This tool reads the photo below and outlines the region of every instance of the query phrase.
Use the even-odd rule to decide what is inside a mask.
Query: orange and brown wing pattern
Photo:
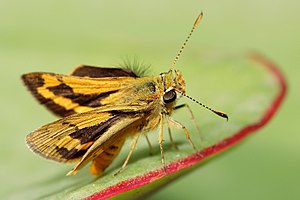
[[[87,76],[89,73],[93,73],[89,76],[95,76],[99,77],[101,73],[103,74],[108,69],[100,68],[83,66],[78,68],[72,73],[77,76],[69,76],[50,73],[44,73],[40,72],[25,74],[22,77],[25,84],[36,99],[50,110],[57,115],[64,117],[75,113],[79,113],[89,111],[97,107],[102,106],[100,102],[103,99],[127,86],[134,81],[136,77],[125,77],[126,71],[120,69],[116,69],[117,73],[106,74],[111,77],[113,74],[120,75],[123,73],[123,77],[115,77],[91,78]]]
[[[99,108],[91,111],[72,115],[43,126],[33,132],[26,137],[26,141],[30,149],[43,157],[60,162],[65,162],[74,161],[80,159],[84,156],[91,146],[95,148],[103,147],[102,151],[109,146],[104,148],[103,144],[109,140],[117,137],[118,133],[132,121],[141,118],[132,113],[120,113],[116,114],[112,111],[108,112],[99,111]],[[110,131],[111,135],[107,135],[108,131]],[[101,142],[97,141],[101,138]],[[111,144],[115,143],[111,140]]]
[[[26,137],[26,141],[31,150],[45,158],[53,160],[60,162],[67,162],[82,157],[90,146],[100,137],[104,134],[108,127],[115,123],[119,118],[109,113],[87,112],[85,113],[77,114],[61,119],[49,124],[43,126],[33,132]]]
[[[22,78],[25,84],[36,98],[50,110],[59,116],[66,117],[52,123],[45,125],[28,135],[26,139],[28,146],[35,152],[43,157],[60,162],[64,162],[77,161],[77,166],[68,174],[74,174],[89,161],[93,160],[90,170],[91,173],[97,175],[110,165],[110,164],[118,154],[126,139],[125,132],[129,130],[127,127],[143,118],[143,114],[139,112],[147,107],[138,106],[131,103],[114,100],[126,97],[134,98],[136,96],[129,96],[133,91],[132,85],[139,82],[136,75],[131,71],[126,69],[110,68],[103,68],[88,66],[80,66],[74,70],[70,76],[51,73],[31,73],[23,75]],[[140,128],[131,127],[130,132]],[[116,102],[124,102],[120,104],[113,104]],[[144,88],[140,86],[140,91]],[[110,99],[109,95],[113,95]]]
[[[129,134],[133,134],[136,132],[140,131],[144,121],[143,115],[135,113],[136,114],[130,113],[125,113],[120,115],[120,113],[117,115],[119,119],[116,123],[112,123],[102,136],[97,139],[89,148],[83,156],[77,162],[75,166],[67,175],[77,174],[78,169],[79,170],[84,166],[90,161],[94,161],[92,165],[90,170],[93,174],[97,175],[109,165],[118,153],[125,140]]]

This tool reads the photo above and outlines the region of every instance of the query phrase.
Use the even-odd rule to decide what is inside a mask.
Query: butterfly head
[[[162,74],[161,75],[161,76],[163,80],[163,90],[162,101],[166,104],[174,103],[176,99],[185,94],[185,81],[180,71],[176,70],[171,70],[167,72]]]

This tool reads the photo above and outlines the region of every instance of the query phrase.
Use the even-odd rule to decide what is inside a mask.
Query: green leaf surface
[[[75,176],[67,177],[65,175],[72,165],[63,166],[55,165],[55,173],[44,174],[40,181],[26,186],[9,195],[14,198],[33,199],[80,199],[84,198],[95,199],[111,197],[117,199],[135,198],[149,194],[155,190],[181,176],[201,166],[205,162],[213,160],[216,154],[238,142],[246,136],[265,125],[273,115],[279,106],[285,94],[284,79],[272,63],[257,55],[253,57],[214,53],[201,54],[192,64],[199,66],[201,73],[184,72],[187,84],[187,94],[200,101],[212,107],[225,112],[229,115],[229,121],[220,118],[187,99],[182,98],[179,103],[188,103],[192,108],[196,117],[201,133],[197,133],[195,126],[191,122],[188,111],[183,109],[175,112],[173,117],[186,126],[190,133],[193,141],[199,150],[195,152],[186,139],[183,131],[172,128],[173,138],[179,149],[175,150],[170,143],[166,128],[164,132],[164,147],[167,173],[165,175],[161,161],[161,157],[157,140],[159,131],[148,133],[153,147],[153,155],[149,155],[148,148],[145,139],[141,137],[138,146],[135,150],[132,157],[124,171],[116,176],[112,176],[122,164],[128,152],[130,144],[130,138],[119,156],[101,177],[96,178],[90,175],[86,167]],[[201,97],[192,95],[201,93]]]

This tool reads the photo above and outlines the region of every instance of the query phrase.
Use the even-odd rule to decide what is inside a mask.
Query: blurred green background
[[[278,64],[286,76],[289,86],[289,92],[286,100],[278,113],[268,125],[237,148],[171,184],[151,197],[153,199],[225,199],[300,199],[300,193],[300,142],[299,125],[295,122],[299,121],[300,83],[300,26],[299,1],[294,0],[286,1],[282,0],[248,1],[229,0],[225,1],[192,0],[184,1],[140,1],[136,0],[120,1],[79,1],[75,0],[61,1],[56,0],[48,1],[29,0],[25,1],[6,1],[0,0],[0,79],[1,83],[0,148],[1,163],[0,168],[1,182],[0,197],[39,180],[26,174],[30,171],[35,171],[37,175],[42,176],[43,168],[54,174],[56,164],[39,159],[25,148],[24,136],[42,124],[55,119],[31,98],[20,80],[20,74],[32,71],[45,71],[66,73],[79,64],[110,66],[118,64],[123,58],[136,56],[151,64],[153,73],[159,73],[167,69],[179,48],[199,12],[204,11],[204,19],[180,61],[180,66],[186,66],[181,70],[187,72],[197,67],[192,65],[192,55],[196,52],[203,52],[207,49],[216,49],[235,52],[253,50],[261,52]],[[201,92],[197,93],[194,87],[195,96],[201,96]]]

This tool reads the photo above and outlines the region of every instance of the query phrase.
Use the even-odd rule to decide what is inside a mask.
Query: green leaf
[[[191,105],[202,133],[197,133],[195,126],[190,121],[188,111],[182,110],[175,112],[173,117],[186,126],[190,133],[193,141],[199,150],[195,152],[186,139],[183,131],[172,128],[173,138],[179,149],[175,150],[170,143],[166,130],[164,130],[164,145],[166,165],[166,175],[161,164],[161,157],[157,140],[157,131],[149,134],[154,151],[151,157],[148,152],[148,147],[145,140],[141,137],[139,144],[127,166],[118,176],[112,176],[121,165],[128,152],[130,141],[126,144],[119,156],[101,177],[96,178],[90,175],[86,167],[76,175],[69,177],[63,176],[72,166],[68,165],[64,168],[55,165],[57,171],[54,177],[52,172],[40,178],[42,181],[29,186],[20,191],[14,192],[12,196],[16,198],[30,199],[34,198],[57,199],[80,199],[85,198],[92,199],[111,198],[116,199],[137,198],[148,194],[171,182],[175,179],[199,167],[206,162],[210,161],[225,150],[239,142],[247,136],[265,125],[274,115],[284,98],[286,89],[284,78],[275,66],[263,57],[257,54],[253,54],[249,57],[243,56],[233,56],[212,53],[208,54],[193,61],[193,65],[201,66],[198,70],[184,72],[187,84],[187,94],[200,101],[222,110],[229,115],[229,121],[224,120],[202,108],[184,97],[180,101]]]

